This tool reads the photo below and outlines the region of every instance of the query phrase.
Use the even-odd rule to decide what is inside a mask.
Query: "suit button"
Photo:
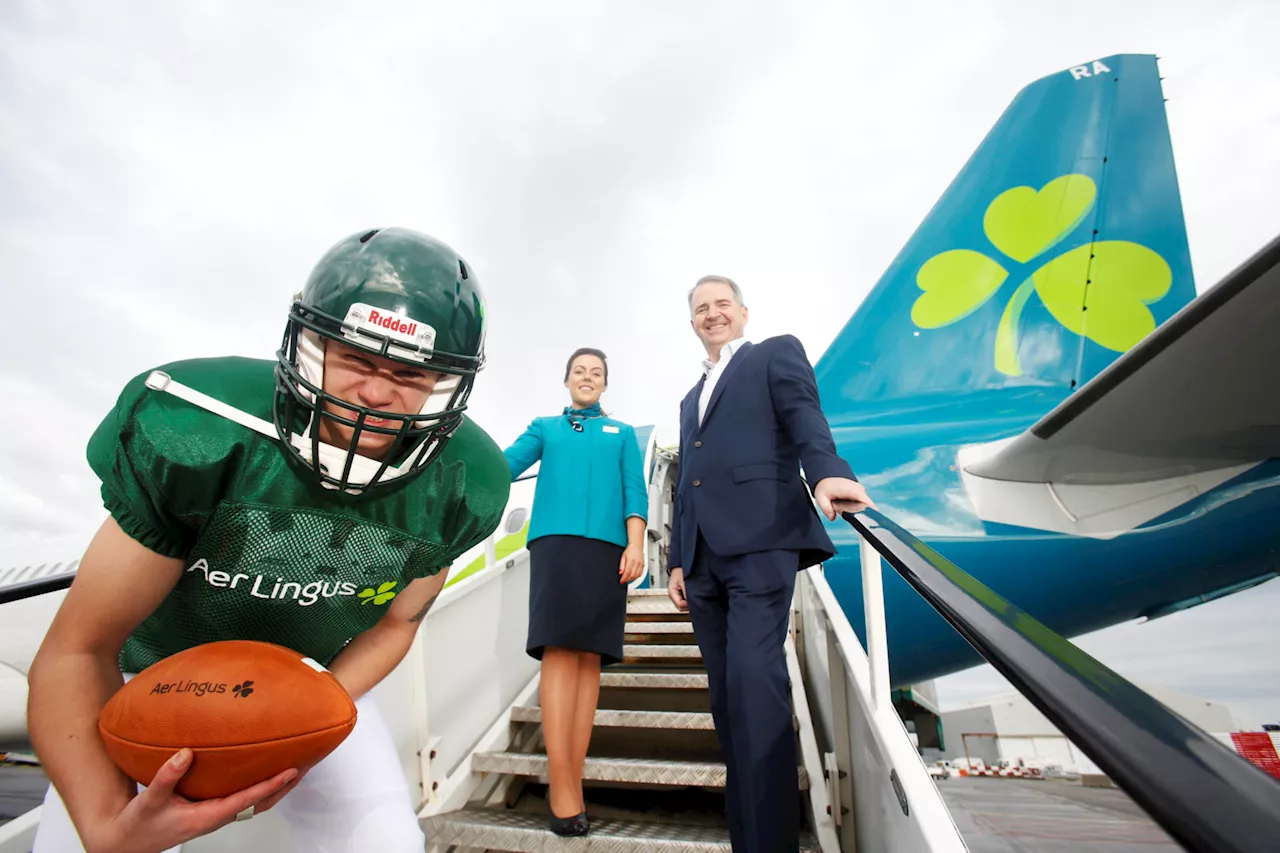
[[[696,479],[693,481],[693,485],[696,487],[700,486],[700,480]]]
[[[694,447],[701,447],[703,443],[699,440],[700,441],[695,441]]]

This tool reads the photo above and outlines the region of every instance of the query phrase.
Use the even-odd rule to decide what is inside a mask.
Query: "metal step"
[[[665,597],[669,596],[667,590],[662,588],[646,588],[642,589],[628,590],[628,598]]]
[[[607,671],[601,675],[601,688],[640,688],[661,689],[704,690],[708,689],[708,676],[704,673],[639,673],[616,671]]]
[[[710,712],[676,711],[649,711],[607,709],[597,710],[593,724],[598,727],[651,729],[693,731],[715,731],[714,720]],[[541,708],[533,706],[520,706],[512,709],[511,722],[542,723]],[[793,730],[799,731],[799,719],[793,713],[792,720]]]
[[[601,758],[588,756],[584,762],[583,779],[595,781],[717,788],[725,787],[726,767],[722,762],[678,761],[630,758]],[[533,754],[502,752],[475,753],[472,760],[472,768],[476,771],[535,777],[542,782],[546,782],[548,759],[545,754]],[[809,782],[807,772],[802,767],[797,769],[800,790],[807,790]]]
[[[708,712],[662,711],[647,711],[606,709],[597,711],[594,720],[594,726],[602,727],[697,731],[715,731],[713,716]],[[512,709],[511,722],[542,723],[541,707],[528,706],[519,706]],[[799,730],[798,719],[793,715],[793,730]]]
[[[691,622],[683,621],[628,621],[625,626],[625,635],[672,634],[694,634],[694,629]]]
[[[638,660],[643,659],[676,659],[701,660],[701,649],[696,645],[654,644],[652,645],[624,645],[624,659]]]
[[[687,611],[679,611],[666,595],[661,597],[655,596],[648,596],[636,598],[629,598],[627,605],[627,613],[640,615],[647,614],[662,614],[688,617]]]
[[[593,819],[589,836],[585,838],[561,838],[550,831],[546,816],[494,809],[469,808],[429,818],[423,826],[430,845],[454,845],[466,849],[513,851],[517,853],[565,853],[590,850],[599,853],[728,853],[731,849],[727,829],[708,825]],[[800,850],[804,853],[820,853],[820,847],[808,832],[801,834]]]
[[[594,719],[594,726],[683,730],[695,730],[714,731],[713,716],[708,712],[605,710],[597,710]],[[526,707],[513,707],[511,717],[513,722],[541,723],[542,718],[540,707]]]

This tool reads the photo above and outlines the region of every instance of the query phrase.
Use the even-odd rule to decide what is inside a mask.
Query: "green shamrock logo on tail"
[[[1018,354],[1018,324],[1023,310],[1033,291],[1051,314],[1063,327],[1113,351],[1125,352],[1155,328],[1155,319],[1147,306],[1161,300],[1171,288],[1172,272],[1160,254],[1130,241],[1102,241],[1071,249],[1039,267],[1017,287],[1006,305],[997,330],[994,355],[995,368],[1008,376],[1022,375]],[[1068,174],[1052,180],[1038,191],[1028,186],[1013,187],[997,196],[987,207],[983,221],[985,235],[1002,254],[1022,265],[1054,248],[1082,222],[1096,202],[1097,190],[1093,180],[1084,174]],[[956,248],[931,257],[917,272],[917,285],[923,292],[912,306],[911,319],[919,328],[932,329],[954,324],[983,306],[1002,286],[1010,274],[1001,263],[977,251]]]
[[[372,603],[376,605],[381,605],[393,599],[397,594],[394,590],[398,583],[395,581],[388,581],[379,585],[376,590],[372,588],[367,588],[359,592],[358,596],[361,600],[361,605]]]

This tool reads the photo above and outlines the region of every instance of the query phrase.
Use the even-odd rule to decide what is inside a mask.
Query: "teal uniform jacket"
[[[626,519],[633,517],[647,519],[648,500],[642,473],[642,459],[634,427],[601,415],[580,420],[584,430],[575,432],[567,415],[535,418],[523,434],[504,452],[514,480],[541,458],[528,537],[529,542],[546,535],[572,535],[611,542],[625,548],[627,544]]]

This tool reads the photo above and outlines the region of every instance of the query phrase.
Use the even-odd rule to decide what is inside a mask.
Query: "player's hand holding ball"
[[[268,780],[226,797],[194,802],[176,793],[175,786],[191,768],[193,752],[184,748],[162,765],[149,786],[145,788],[113,819],[84,841],[88,853],[158,853],[215,830],[236,820],[238,815],[251,809],[260,814],[268,809],[284,795],[286,786],[298,776],[296,770],[287,770]]]
[[[144,670],[108,700],[99,717],[99,731],[109,756],[128,776],[146,787],[107,825],[89,849],[128,853],[162,850],[211,831],[242,816],[264,812],[286,795],[300,775],[335,749],[355,727],[356,707],[338,680],[321,665],[292,650],[272,644],[248,641],[223,641],[194,647],[169,657]]]

